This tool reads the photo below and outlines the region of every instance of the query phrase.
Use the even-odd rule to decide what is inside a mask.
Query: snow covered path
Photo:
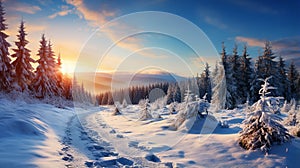
[[[147,160],[145,157],[130,157],[133,156],[146,156],[147,152],[130,147],[123,146],[126,141],[120,140],[121,136],[113,133],[113,131],[106,133],[108,127],[102,121],[95,117],[97,116],[95,110],[91,110],[85,113],[80,113],[72,117],[67,124],[68,126],[65,131],[65,136],[62,141],[63,148],[61,149],[60,154],[62,158],[66,163],[66,167],[120,167],[127,166],[150,167],[169,167],[170,163],[158,163]],[[135,155],[132,155],[132,153],[127,153],[135,151]],[[103,109],[99,111],[101,113]]]

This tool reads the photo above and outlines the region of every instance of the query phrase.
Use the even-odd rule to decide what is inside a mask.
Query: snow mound
[[[0,163],[1,167],[46,167],[50,165],[53,167],[64,167],[64,162],[58,152],[61,147],[59,140],[60,136],[64,134],[64,129],[70,116],[74,115],[70,109],[61,109],[49,104],[44,104],[35,99],[34,104],[30,104],[23,101],[17,100],[13,101],[6,98],[0,97],[0,141],[1,139],[0,148]]]

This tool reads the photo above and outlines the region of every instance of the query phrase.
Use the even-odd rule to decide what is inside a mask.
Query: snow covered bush
[[[151,104],[151,109],[154,110],[161,109],[165,107],[167,103],[167,97],[162,97],[157,99],[152,103]]]
[[[259,91],[260,96],[261,94],[260,100],[254,104],[255,109],[248,114],[248,118],[244,120],[243,125],[244,123],[243,130],[239,134],[239,145],[247,150],[251,149],[252,150],[259,148],[265,152],[269,151],[273,143],[281,144],[282,143],[290,140],[290,136],[287,130],[284,126],[279,123],[282,119],[273,113],[269,110],[267,101],[275,97],[266,97],[270,92],[267,90],[273,89],[268,82],[269,77],[265,79],[261,89]]]
[[[210,103],[206,100],[206,96],[204,95],[202,99],[197,98],[197,101],[192,101],[193,99],[193,94],[188,90],[187,90],[184,98],[185,102],[182,103],[177,105],[178,111],[178,113],[174,122],[172,126],[177,130],[179,129],[184,122],[191,124],[193,124],[188,121],[191,119],[193,119],[193,121],[197,120],[197,116],[204,117],[204,115],[203,113],[207,113],[205,115],[208,115],[208,111],[207,111],[210,106]]]
[[[176,108],[178,104],[177,102],[173,102],[169,105],[168,110],[169,108],[169,114],[175,114],[176,112]]]
[[[206,93],[203,98],[198,100],[198,112],[202,118],[203,116],[203,112],[207,114],[205,115],[208,115],[208,108],[210,107],[210,103],[206,100]]]
[[[149,99],[143,99],[145,100],[141,100],[139,103],[141,110],[141,111],[140,115],[139,120],[143,121],[148,119],[152,119],[153,118],[151,114]]]
[[[185,107],[185,108],[178,112],[178,113],[174,122],[172,126],[173,126],[175,130],[178,130],[181,125],[187,120],[193,117],[196,117],[197,115],[198,103],[196,102],[192,102],[188,103]]]

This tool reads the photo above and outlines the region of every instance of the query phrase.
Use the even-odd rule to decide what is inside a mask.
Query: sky
[[[294,61],[300,68],[300,1],[294,0],[281,1],[261,0],[213,0],[207,1],[201,0],[195,1],[163,0],[133,0],[129,1],[113,0],[108,1],[98,0],[4,0],[3,5],[6,12],[5,18],[8,26],[9,41],[14,49],[15,47],[16,36],[21,19],[24,20],[28,39],[30,43],[28,46],[34,59],[37,59],[36,55],[39,45],[39,41],[43,33],[53,43],[54,51],[62,57],[64,72],[81,71],[93,71],[112,72],[117,71],[140,72],[151,72],[152,69],[171,72],[184,76],[193,76],[203,71],[205,61],[212,66],[219,58],[219,54],[223,41],[229,54],[235,43],[239,46],[238,52],[242,53],[243,45],[247,43],[249,53],[254,59],[261,53],[264,42],[269,39],[272,43],[274,52],[284,58],[288,63]],[[153,11],[148,13],[144,11]]]

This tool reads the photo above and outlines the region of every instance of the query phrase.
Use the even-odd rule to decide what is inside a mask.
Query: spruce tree
[[[54,60],[53,59],[48,57],[52,54],[49,55],[48,51],[49,47],[47,46],[47,42],[44,35],[43,34],[40,43],[40,48],[38,52],[39,59],[37,61],[39,65],[38,66],[35,73],[36,73],[35,77],[32,83],[33,91],[34,89],[35,96],[39,98],[52,97],[55,95],[55,91],[56,87],[55,81],[51,80],[53,79]]]
[[[259,96],[256,90],[259,90],[261,83],[256,80],[261,78],[264,79],[270,76],[272,76],[272,77],[269,82],[275,87],[279,88],[278,69],[277,62],[275,61],[276,57],[272,50],[272,47],[270,42],[268,40],[265,44],[264,51],[263,55],[259,56],[257,62],[256,60],[255,69],[255,75],[251,90],[252,97],[251,98],[252,102],[256,102],[259,98]],[[272,92],[272,96],[281,96],[278,90],[274,90],[276,91]]]
[[[61,92],[61,88],[59,87],[58,86],[58,81],[57,77],[58,70],[59,72],[58,66],[55,59],[55,54],[52,48],[52,44],[50,40],[48,41],[47,50],[47,60],[48,72],[49,78],[52,82],[54,92],[56,96],[59,96]]]
[[[236,88],[240,88],[240,68],[240,57],[238,54],[238,48],[236,44],[235,45],[233,49],[233,54],[230,61],[232,77],[229,84],[230,87],[229,88],[232,98],[233,102],[233,106],[235,107],[239,104],[241,104],[241,90],[240,90]]]
[[[209,102],[211,102],[212,93],[212,89],[210,75],[209,66],[207,62],[205,68],[205,69],[201,76],[201,83],[202,87],[201,87],[204,92],[200,96],[201,99],[205,94],[206,96],[206,100]]]
[[[300,75],[295,66],[294,62],[290,62],[292,63],[290,64],[287,77],[289,81],[289,86],[291,94],[291,98],[296,98],[294,99],[299,100],[300,98],[299,91],[300,93],[299,83],[300,79]]]
[[[247,117],[243,122],[243,130],[239,134],[239,142],[240,146],[248,150],[250,149],[253,150],[259,148],[263,151],[267,153],[275,142],[280,144],[290,140],[291,136],[289,135],[288,130],[279,122],[283,120],[277,115],[272,113],[272,107],[269,103],[278,98],[268,96],[271,94],[270,90],[275,88],[270,86],[269,81],[271,77],[264,79],[263,81],[264,83],[258,93],[261,95],[260,100],[256,102]]]
[[[224,69],[222,65],[220,64],[216,64],[218,70],[216,75],[214,76],[212,80],[214,84],[214,86],[212,90],[212,98],[211,103],[215,105],[215,107],[214,111],[218,111],[225,108],[226,104],[226,94],[227,96],[226,79]]]
[[[11,82],[13,73],[13,69],[11,63],[10,65],[11,60],[9,56],[8,46],[9,48],[10,46],[10,45],[6,40],[6,38],[9,36],[3,32],[7,29],[7,25],[4,23],[6,19],[4,18],[5,12],[2,5],[2,1],[0,1],[0,91],[9,91],[11,88]]]
[[[223,42],[222,49],[221,58],[222,60],[222,64],[224,68],[225,77],[226,85],[226,97],[225,108],[228,109],[233,109],[235,106],[235,104],[233,96],[232,97],[234,90],[235,86],[232,85],[233,81],[232,72],[229,62],[229,60],[228,56],[226,52],[224,43]]]
[[[25,31],[24,23],[22,20],[19,31],[19,34],[17,35],[18,39],[17,43],[16,41],[15,43],[17,47],[16,49],[13,49],[14,53],[12,57],[16,58],[13,62],[12,64],[15,70],[15,74],[13,80],[15,89],[19,91],[26,92],[28,92],[30,83],[34,77],[33,69],[34,69],[31,64],[35,61],[30,57],[30,50],[26,48],[26,46],[29,42],[26,40],[25,36],[27,35]]]
[[[71,100],[73,99],[72,94],[72,79],[66,74],[65,74],[62,79],[63,79],[63,94],[62,94],[67,100]]]
[[[285,62],[281,56],[279,57],[278,68],[278,72],[279,70],[278,77],[278,88],[277,88],[279,95],[284,97],[286,100],[290,101],[291,98],[290,95],[289,80],[288,82],[285,66]]]
[[[55,68],[56,82],[57,82],[56,86],[57,84],[58,95],[61,96],[63,95],[63,89],[64,91],[63,84],[63,75],[61,71],[62,64],[60,55],[59,53],[57,60]]]
[[[250,95],[249,94],[251,86],[252,78],[253,71],[251,67],[251,58],[250,58],[248,53],[247,52],[247,46],[245,45],[244,47],[243,54],[241,58],[240,69],[240,74],[238,79],[239,81],[239,89],[241,92],[239,93],[241,98],[241,103],[244,104],[248,100]]]

